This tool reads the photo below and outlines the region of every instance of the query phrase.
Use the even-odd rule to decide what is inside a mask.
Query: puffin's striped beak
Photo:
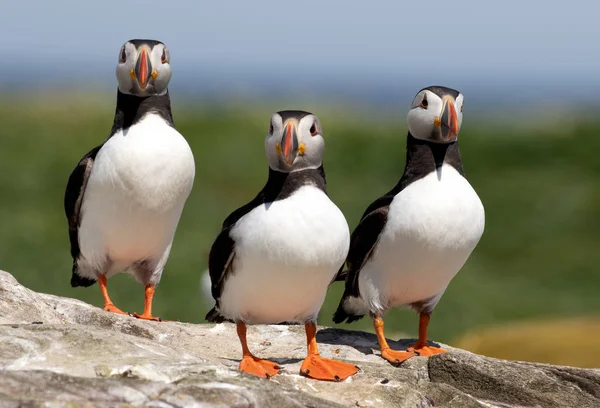
[[[151,76],[152,68],[150,61],[148,50],[143,47],[139,53],[137,61],[135,67],[135,75],[140,88],[140,89],[144,90],[147,86],[148,83]]]
[[[441,120],[441,125],[442,139],[446,141],[453,141],[457,136],[459,131],[457,115],[453,99],[451,98],[446,98],[442,109]]]
[[[297,126],[297,122],[292,120],[288,120],[284,125],[284,131],[281,143],[281,154],[284,162],[289,166],[291,166],[297,154],[298,147]]]

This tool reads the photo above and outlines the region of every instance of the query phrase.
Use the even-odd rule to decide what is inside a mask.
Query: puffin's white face
[[[409,132],[416,138],[438,143],[448,143],[456,140],[462,123],[462,114],[464,97],[459,92],[445,87],[432,86],[421,90],[415,97],[407,117]]]
[[[167,92],[167,87],[171,77],[170,56],[169,50],[163,43],[152,40],[130,40],[124,44],[119,52],[118,61],[116,72],[120,92],[139,96],[162,95]]]
[[[325,143],[322,134],[322,129],[317,117],[311,113],[300,111],[281,111],[272,115],[269,127],[269,133],[265,140],[265,147],[270,167],[274,170],[287,173],[307,169],[318,169],[322,164]]]

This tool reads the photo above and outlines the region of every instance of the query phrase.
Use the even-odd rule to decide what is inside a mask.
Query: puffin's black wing
[[[363,215],[359,224],[351,234],[350,247],[346,261],[347,269],[342,266],[334,281],[346,281],[348,275],[356,274],[355,280],[357,280],[360,269],[371,253],[387,220],[387,214],[389,210],[389,206],[395,196],[386,194],[375,201],[369,206]]]
[[[354,313],[348,310],[344,307],[348,299],[360,297],[359,286],[359,275],[365,263],[370,257],[374,250],[387,221],[389,210],[389,205],[394,196],[387,198],[384,196],[368,207],[372,210],[365,215],[351,235],[351,239],[349,253],[346,261],[347,269],[339,273],[335,280],[345,280],[345,290],[338,307],[333,317],[334,323],[340,323],[346,321],[349,323],[361,319],[364,315]]]
[[[223,289],[223,282],[230,272],[235,254],[234,248],[235,244],[234,240],[231,238],[230,233],[231,228],[227,227],[219,234],[212,246],[209,257],[209,272],[211,280],[211,290],[213,298],[218,301]]]
[[[227,320],[219,311],[220,297],[222,293],[224,284],[228,277],[232,271],[233,261],[235,257],[235,241],[230,235],[230,231],[241,218],[260,205],[265,203],[264,188],[251,202],[237,209],[228,216],[223,223],[222,229],[213,244],[209,256],[209,273],[211,280],[211,289],[212,295],[216,302],[216,306],[208,312],[205,318],[208,322],[220,323]]]
[[[78,237],[78,233],[81,217],[80,211],[86,187],[97,154],[103,144],[94,148],[83,157],[70,175],[67,185],[64,200],[64,206],[65,212],[68,222],[71,255],[73,259],[73,263],[71,283],[72,287],[82,286],[87,287],[95,283],[95,280],[82,277],[77,274],[77,261],[80,255],[80,250]]]
[[[216,306],[208,312],[205,318],[208,322],[220,323],[226,320],[220,313],[218,309],[220,301],[220,297],[223,290],[223,285],[231,270],[235,253],[234,249],[235,243],[229,234],[232,226],[228,226],[221,231],[212,246],[209,256],[209,272],[211,280],[211,289],[212,295],[216,302]]]

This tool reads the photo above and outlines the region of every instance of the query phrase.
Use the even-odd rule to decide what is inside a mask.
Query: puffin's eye
[[[462,114],[463,110],[463,106],[465,105],[461,105],[460,113],[461,112]]]
[[[162,53],[161,60],[161,61],[163,64],[167,62],[166,50],[164,48]]]
[[[269,134],[272,134],[273,132],[273,125],[274,124],[270,123],[269,128]]]
[[[126,50],[124,46],[121,51],[120,57],[120,61],[123,62],[125,62],[127,57],[126,52]]]
[[[311,127],[310,130],[310,134],[313,136],[315,136],[318,132],[316,125],[316,122],[314,122]]]
[[[424,97],[420,105],[423,109],[427,109],[428,107],[428,102],[425,96]]]

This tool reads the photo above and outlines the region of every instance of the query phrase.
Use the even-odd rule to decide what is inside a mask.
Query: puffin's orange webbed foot
[[[133,313],[133,317],[143,320],[155,321],[162,322],[163,320],[159,317],[152,316],[151,314],[141,313],[143,314]]]
[[[342,381],[358,372],[359,368],[352,364],[331,359],[327,359],[315,354],[308,356],[303,362],[300,369],[300,375],[318,380],[329,381]]]
[[[117,314],[126,315],[128,315],[128,313],[124,312],[111,303],[107,304],[106,303],[103,309],[105,311]]]
[[[448,351],[446,350],[441,348],[430,346],[417,347],[417,345],[414,346],[407,349],[409,350],[407,351],[411,351],[415,353],[420,356],[431,356],[437,354],[445,353]]]
[[[410,358],[417,356],[418,354],[411,351],[398,351],[392,350],[389,346],[385,337],[384,330],[384,323],[382,318],[378,316],[375,316],[373,321],[374,323],[374,328],[377,336],[382,358],[383,358],[392,364],[396,366],[400,365],[403,362]]]
[[[251,356],[244,356],[241,361],[239,367],[240,371],[242,371],[259,377],[268,379],[277,374],[281,368],[277,363],[271,361],[260,359],[254,356],[250,355]]]
[[[421,313],[419,323],[419,337],[417,343],[413,346],[407,349],[416,353],[421,356],[431,356],[433,355],[447,352],[448,351],[438,347],[428,346],[427,339],[427,330],[430,319],[430,315],[425,313]]]
[[[409,349],[406,351],[396,351],[389,348],[381,349],[381,356],[386,360],[397,367],[399,365],[410,358],[420,355]]]
[[[156,317],[152,315],[152,307],[153,297],[155,290],[152,285],[147,285],[145,289],[145,293],[144,312],[141,314],[133,313],[133,317],[143,320],[156,321],[162,321],[161,317]]]
[[[327,359],[320,356],[316,339],[316,335],[317,329],[316,322],[307,322],[305,325],[307,339],[308,353],[301,366],[299,374],[313,379],[327,381],[342,381],[358,372],[359,368],[352,364],[330,359]]]
[[[103,310],[112,313],[124,315],[128,315],[128,313],[124,312],[116,307],[112,302],[109,296],[107,288],[107,279],[105,275],[99,275],[98,278],[98,282],[104,302],[104,306]]]
[[[278,373],[281,368],[277,363],[255,357],[250,351],[247,345],[246,332],[246,326],[243,322],[239,322],[236,324],[237,328],[237,333],[241,343],[243,356],[239,366],[239,370],[259,377],[268,379]]]

